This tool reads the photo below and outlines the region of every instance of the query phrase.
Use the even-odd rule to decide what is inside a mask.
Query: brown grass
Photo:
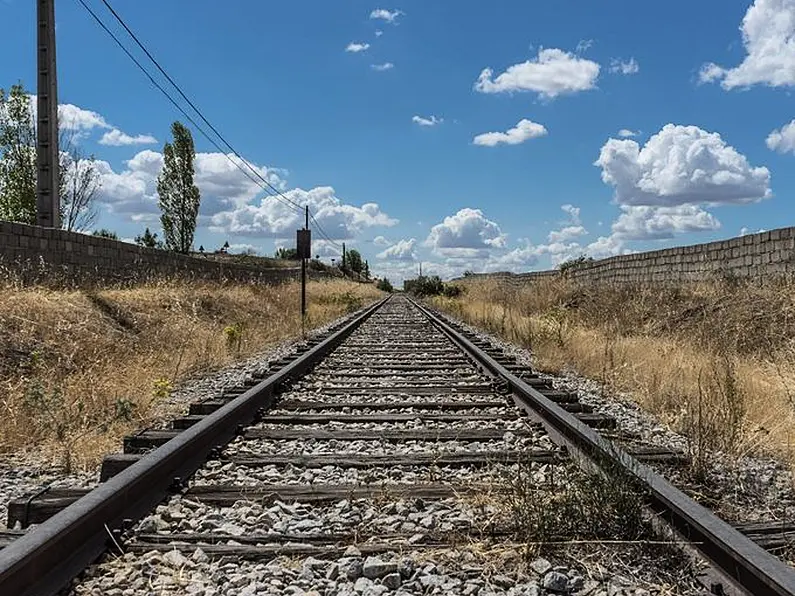
[[[157,404],[182,380],[207,373],[258,352],[279,341],[301,334],[298,283],[270,286],[203,282],[162,281],[128,289],[61,291],[0,285],[0,452],[35,446],[67,464],[89,465],[97,462],[102,455],[118,446],[121,435],[151,422]],[[361,307],[382,295],[373,286],[335,280],[308,284],[308,328],[315,327]]]
[[[731,453],[774,452],[790,460],[795,408],[795,293],[791,285],[751,286],[729,281],[678,287],[588,288],[556,277],[518,286],[490,279],[462,282],[466,290],[458,299],[436,298],[436,305],[468,322],[532,350],[538,367],[549,372],[572,370],[600,381],[609,392],[629,392],[641,405],[690,438],[695,459],[709,449],[720,449]]]

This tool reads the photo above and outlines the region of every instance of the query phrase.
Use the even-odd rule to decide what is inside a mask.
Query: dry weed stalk
[[[755,451],[776,451],[786,455],[795,417],[795,400],[791,388],[795,375],[795,295],[790,281],[758,286],[727,279],[681,286],[581,286],[565,278],[541,278],[519,286],[502,280],[478,278],[460,282],[465,291],[456,298],[435,298],[436,306],[471,324],[501,335],[504,339],[532,349],[538,368],[553,372],[573,369],[585,376],[601,380],[609,391],[630,393],[645,408],[707,448],[739,454]]]
[[[0,416],[0,452],[36,445],[59,456],[65,465],[93,463],[117,444],[120,436],[136,427],[151,423],[158,405],[180,381],[192,376],[204,375],[238,359],[251,356],[271,344],[300,334],[299,287],[296,283],[269,286],[199,281],[161,280],[135,287],[103,290],[57,290],[0,281]],[[381,295],[373,286],[333,280],[308,284],[309,321],[314,327],[357,309]],[[229,327],[235,328],[232,339],[224,330]]]

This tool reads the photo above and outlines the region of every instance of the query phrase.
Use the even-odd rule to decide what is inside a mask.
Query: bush
[[[384,278],[377,281],[376,285],[377,289],[385,292],[392,293],[394,289],[391,283],[388,278]]]
[[[460,286],[447,284],[443,283],[439,276],[420,276],[419,278],[404,281],[404,291],[408,292],[418,297],[435,296],[442,295],[452,298],[460,296],[463,290]]]
[[[559,265],[558,268],[561,273],[565,273],[570,270],[587,267],[589,265],[594,262],[593,257],[587,256],[583,254],[575,258],[567,260]]]

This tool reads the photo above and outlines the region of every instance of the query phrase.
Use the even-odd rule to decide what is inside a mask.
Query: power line
[[[179,94],[198,115],[203,122],[211,129],[228,149],[230,151],[241,160],[245,161],[224,137],[208,120],[199,109],[187,96],[179,86],[154,57],[110,4],[107,0],[102,0],[103,3],[144,53],[176,90]],[[251,171],[270,189],[275,193],[299,209],[303,209],[300,205],[287,197],[277,189],[254,168],[245,162]]]
[[[218,144],[177,102],[152,76],[149,72],[141,63],[126,47],[114,33],[110,30],[96,13],[86,4],[85,0],[77,0],[85,8],[98,24],[102,28],[145,75],[153,86],[158,89],[191,124],[223,155],[245,175],[250,181],[259,186],[275,199],[280,200],[278,196],[272,195],[255,179],[226,153]],[[296,203],[279,193],[291,208],[302,209]],[[235,155],[263,180],[262,176],[247,163],[238,153],[233,151]],[[268,187],[273,187],[266,181]]]
[[[168,98],[171,103],[180,111],[207,140],[250,180],[262,188],[268,196],[285,203],[298,212],[303,212],[304,208],[299,204],[285,195],[260,174],[249,162],[242,157],[183,91],[110,4],[107,0],[102,0],[102,2],[137,45],[189,106],[193,109],[198,116],[212,131],[235,157],[242,162],[259,181],[253,179],[251,175],[221,149],[218,144],[176,101],[151,75],[135,56],[130,52],[113,32],[109,29],[95,12],[88,6],[84,0],[78,0],[96,21],[146,76],[153,85]],[[310,218],[317,228],[321,236],[339,250],[342,250],[342,245],[330,237],[325,231],[314,215],[310,213]]]
[[[342,249],[341,244],[334,240],[328,235],[314,216],[310,213],[310,217],[311,221],[315,224],[320,234],[328,241],[334,246],[340,250]]]

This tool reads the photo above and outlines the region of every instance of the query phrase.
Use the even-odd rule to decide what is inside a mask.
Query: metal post
[[[302,266],[301,277],[302,275],[301,288],[301,308],[302,322],[306,315],[306,258],[302,257],[301,262]],[[305,229],[309,230],[309,210],[307,205],[305,208]]]
[[[58,121],[58,114],[54,0],[37,0],[37,67],[38,71],[37,86],[37,224],[48,228],[60,228]]]
[[[343,275],[345,274],[346,270],[346,246],[344,242],[343,241],[342,248],[342,269]]]

